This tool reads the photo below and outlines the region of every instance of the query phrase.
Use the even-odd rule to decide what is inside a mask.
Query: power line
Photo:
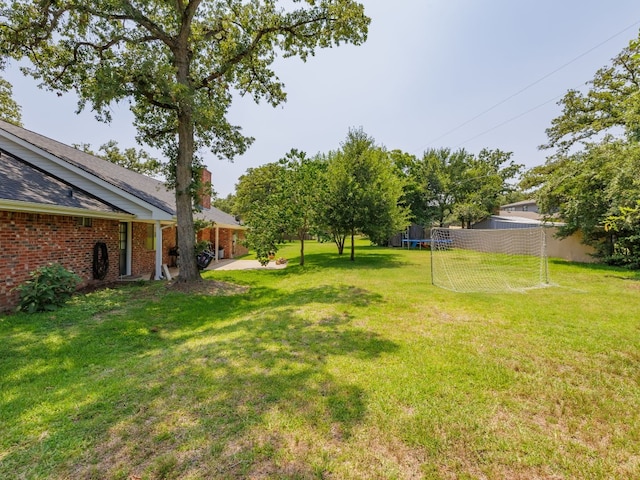
[[[538,105],[522,113],[517,115],[494,126],[458,144],[455,148],[459,147],[486,134],[522,117],[552,102],[554,102],[563,97],[563,95],[559,95]]]
[[[557,68],[500,101],[468,120],[451,129],[434,139],[428,142],[418,149],[419,151],[465,126],[517,96],[580,59],[615,38],[619,36],[628,30],[640,24],[640,19],[584,52]],[[560,97],[555,98],[537,106],[478,135],[461,143],[466,143],[493,130],[527,114]]]

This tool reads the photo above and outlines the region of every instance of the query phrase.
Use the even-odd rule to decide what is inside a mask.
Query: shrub
[[[206,240],[202,240],[195,243],[195,251],[196,255],[197,255],[205,251],[210,251],[214,250],[210,242]]]
[[[48,264],[50,265],[40,267],[31,273],[31,278],[16,288],[19,293],[20,300],[18,310],[30,313],[53,310],[64,304],[73,294],[81,280],[79,276],[58,264]]]

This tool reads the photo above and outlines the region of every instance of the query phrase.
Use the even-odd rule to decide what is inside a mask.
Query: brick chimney
[[[201,178],[202,184],[202,188],[200,196],[200,204],[203,209],[211,209],[211,184],[212,176],[211,172],[207,169],[203,167]]]

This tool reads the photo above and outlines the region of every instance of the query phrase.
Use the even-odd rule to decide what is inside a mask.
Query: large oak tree
[[[297,0],[293,2],[272,0],[146,0],[34,0],[9,2],[0,12],[0,54],[29,59],[31,66],[23,70],[54,92],[75,91],[80,98],[80,108],[90,105],[100,120],[110,121],[110,106],[117,101],[129,101],[134,116],[139,140],[162,150],[173,166],[169,179],[176,192],[179,246],[182,252],[194,251],[193,196],[199,187],[196,175],[199,149],[207,148],[220,157],[230,159],[246,150],[253,140],[226,119],[235,92],[252,95],[256,101],[264,100],[274,106],[286,100],[284,87],[271,67],[278,56],[297,56],[305,60],[317,49],[347,42],[359,44],[365,40],[369,21],[361,4],[352,0]],[[193,255],[182,255],[180,280],[192,281],[200,278]]]
[[[562,113],[554,119],[547,131],[549,142],[542,147],[555,150],[544,165],[531,169],[523,179],[522,186],[533,190],[540,209],[547,214],[558,214],[564,222],[559,232],[560,236],[568,236],[580,230],[585,243],[595,247],[600,257],[609,263],[639,267],[640,263],[640,222],[637,216],[640,194],[640,37],[634,39],[606,66],[597,71],[585,91],[569,90],[561,101]]]
[[[596,72],[592,80],[587,83],[590,87],[585,93],[574,89],[569,90],[559,103],[563,112],[551,121],[551,126],[546,131],[549,142],[541,147],[547,149],[556,148],[559,154],[564,154],[572,147],[584,142],[598,140],[598,136],[604,134],[617,134],[621,132],[628,141],[640,141],[640,36],[633,40],[612,60],[611,64],[602,68]]]

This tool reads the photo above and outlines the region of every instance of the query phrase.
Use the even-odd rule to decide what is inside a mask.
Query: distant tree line
[[[383,243],[389,233],[402,228],[409,220],[425,226],[456,223],[466,228],[494,212],[499,205],[534,197],[540,211],[550,219],[559,221],[559,237],[565,237],[581,231],[584,243],[595,247],[598,257],[605,263],[639,269],[640,265],[640,36],[631,41],[608,65],[597,71],[585,92],[570,89],[559,103],[563,110],[547,130],[548,142],[540,148],[552,151],[545,164],[523,173],[523,166],[512,162],[510,152],[486,149],[475,155],[465,151],[444,148],[428,150],[420,158],[398,150],[389,151],[377,145],[360,130],[351,131],[340,150],[305,160],[316,165],[317,175],[308,190],[315,206],[309,222],[309,231],[324,231],[331,235],[341,253],[346,238],[356,233],[367,234],[375,243]],[[246,201],[248,186],[258,171],[250,170],[240,180],[238,193],[220,201],[220,206],[244,217],[250,226],[257,225],[251,215],[267,215],[268,194],[255,203]],[[388,196],[377,199],[371,190],[379,190],[382,184],[389,185]],[[284,193],[279,201],[291,207],[294,198]],[[381,162],[373,169],[381,175],[374,180],[366,166]],[[289,232],[289,227],[284,223],[278,223],[278,233]],[[274,249],[280,236],[275,235],[269,248]],[[251,205],[262,206],[252,213]],[[275,163],[264,169],[275,169]]]
[[[346,245],[350,245],[350,260],[355,258],[354,237],[365,234],[374,244],[384,245],[395,234],[404,230],[412,221],[427,226],[456,222],[466,227],[494,212],[500,204],[514,198],[516,188],[513,183],[523,167],[511,162],[511,153],[484,149],[477,156],[462,150],[453,152],[449,149],[429,150],[420,158],[397,150],[389,151],[360,129],[351,129],[339,149],[310,158],[303,152],[293,150],[280,161],[249,169],[239,180],[235,194],[215,201],[214,205],[242,218],[249,227],[247,242],[264,264],[271,253],[276,252],[282,239],[290,234],[301,241],[300,263],[304,265],[304,240],[310,233],[326,237],[335,241],[339,254],[343,254]]]

